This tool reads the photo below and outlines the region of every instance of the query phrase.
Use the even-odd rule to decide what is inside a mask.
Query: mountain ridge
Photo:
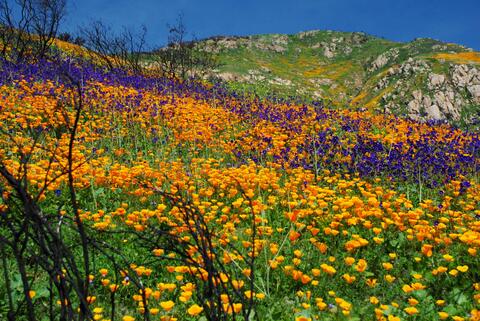
[[[234,88],[259,92],[273,92],[291,95],[297,95],[326,100],[331,105],[341,108],[363,108],[380,110],[422,121],[432,120],[473,125],[480,119],[480,53],[464,46],[427,38],[418,38],[406,43],[393,41],[369,35],[362,32],[349,32],[312,30],[293,34],[269,34],[245,36],[218,36],[207,38],[196,43],[197,49],[215,53],[218,57],[220,67],[212,71],[212,75],[229,82]]]

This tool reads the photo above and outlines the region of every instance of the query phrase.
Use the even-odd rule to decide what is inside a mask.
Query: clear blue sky
[[[374,35],[397,41],[409,41],[417,37],[427,37],[462,44],[480,51],[480,0],[301,0],[292,1],[280,0],[118,0],[114,1],[98,0],[68,0],[68,14],[64,25],[66,30],[73,31],[77,25],[85,25],[92,20],[100,19],[118,29],[123,25],[132,27],[144,24],[148,30],[148,41],[151,46],[165,44],[167,37],[166,23],[174,23],[178,14],[182,11],[188,31],[194,32],[198,39],[216,35],[244,35],[268,33],[293,33],[315,29],[326,29],[344,31],[361,31]]]

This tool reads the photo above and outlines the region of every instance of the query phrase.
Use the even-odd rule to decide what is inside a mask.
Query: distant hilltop
[[[434,120],[470,124],[478,122],[480,118],[480,54],[464,46],[426,38],[419,38],[407,43],[391,41],[359,32],[345,32],[313,30],[290,35],[278,34],[271,34],[248,36],[215,36],[196,43],[198,49],[216,53],[221,65],[211,73],[235,85],[259,91],[271,91],[288,95],[299,95],[308,97],[325,99],[332,105],[340,107],[376,109],[408,117],[417,120]]]

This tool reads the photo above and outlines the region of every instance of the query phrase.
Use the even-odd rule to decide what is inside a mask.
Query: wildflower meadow
[[[107,71],[82,57],[63,54],[56,58],[23,62],[1,61],[0,80],[0,223],[2,270],[0,280],[0,320],[170,320],[480,320],[480,135],[440,123],[418,122],[359,108],[354,110],[331,108],[319,102],[236,93],[219,83],[171,80],[150,73],[137,74],[121,69]]]

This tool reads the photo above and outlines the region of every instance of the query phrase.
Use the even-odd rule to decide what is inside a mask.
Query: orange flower
[[[203,307],[201,307],[196,304],[195,304],[188,308],[187,313],[192,316],[195,316],[199,314],[203,311]]]
[[[352,257],[346,257],[345,260],[344,259],[346,265],[351,266],[355,261],[356,260]]]
[[[168,312],[169,311],[174,307],[175,303],[173,301],[169,300],[170,301],[164,301],[160,302],[160,306],[163,307],[161,308]]]
[[[431,257],[433,253],[432,251],[433,247],[432,245],[428,244],[423,244],[421,250],[422,254],[428,257]]]
[[[363,259],[360,259],[355,266],[355,269],[359,272],[364,272],[367,268],[367,261]]]
[[[414,307],[408,307],[404,309],[405,312],[410,315],[416,314],[418,313],[418,309]]]
[[[289,238],[292,243],[296,241],[301,235],[299,232],[292,230],[289,235]]]
[[[303,316],[299,316],[295,318],[295,321],[310,321],[313,319]]]
[[[348,274],[343,274],[343,276],[342,276],[345,281],[349,284],[353,283],[356,279],[356,277],[354,276],[352,276]]]

